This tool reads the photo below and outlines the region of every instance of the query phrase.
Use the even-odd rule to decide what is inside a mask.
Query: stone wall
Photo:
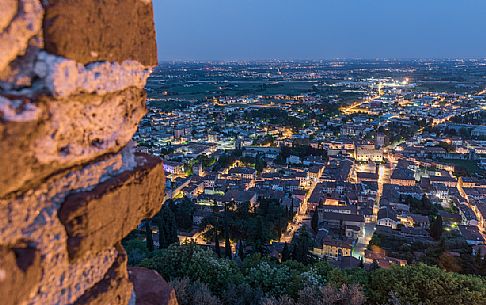
[[[2,304],[127,304],[134,299],[133,286],[129,279],[126,264],[126,255],[120,241],[145,218],[151,217],[158,211],[163,200],[164,174],[160,160],[152,156],[134,153],[131,139],[146,111],[144,86],[153,66],[157,64],[155,33],[151,0],[0,0],[0,295]]]

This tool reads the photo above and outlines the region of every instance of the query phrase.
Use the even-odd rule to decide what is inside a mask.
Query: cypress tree
[[[289,211],[289,217],[288,215],[290,222],[293,218],[294,208],[294,201],[292,197],[291,204]]]
[[[481,263],[479,267],[479,274],[483,276],[486,276],[486,257],[484,257],[481,259]],[[479,251],[480,251],[478,248],[478,253],[479,257],[480,255]]]
[[[339,235],[342,240],[346,235],[346,226],[345,226],[343,221],[341,218],[340,222]]]
[[[318,209],[316,209],[312,216],[311,221],[311,226],[314,233],[317,233],[318,229],[319,215]]]
[[[310,260],[309,250],[310,250],[313,244],[313,240],[309,233],[306,230],[304,225],[300,231],[299,235],[294,239],[292,247],[292,257],[293,259],[303,263],[308,263]]]
[[[165,223],[163,215],[163,211],[164,207],[163,207],[157,216],[156,219],[159,235],[159,249],[167,248],[169,244],[168,243],[167,239],[167,235],[165,231]]]
[[[168,247],[169,244],[166,238],[166,235],[162,220],[161,222],[161,219],[158,219],[157,224],[159,235],[159,249],[163,249]]]
[[[167,211],[167,220],[168,218],[167,233],[168,233],[167,238],[169,245],[174,243],[178,243],[179,241],[177,230],[177,224],[176,220],[175,215],[170,209],[166,209]]]
[[[144,223],[145,232],[146,238],[146,245],[149,252],[152,252],[154,249],[153,239],[152,235],[152,231],[150,225],[150,221],[148,220],[147,219]]]
[[[164,205],[158,215],[157,220],[157,224],[159,231],[159,249],[167,248],[171,244],[175,243],[179,241],[177,233],[177,225],[174,214],[171,209],[168,205]]]
[[[232,259],[232,253],[230,241],[229,236],[229,234],[226,229],[225,232],[225,256],[230,259]]]
[[[237,247],[237,254],[241,260],[242,261],[244,260],[245,256],[244,250],[244,246],[242,242],[240,241],[239,240]]]
[[[436,240],[440,240],[442,233],[443,227],[442,218],[439,214],[431,224],[430,229],[430,233],[432,237]]]
[[[291,253],[290,249],[287,242],[285,242],[284,247],[282,251],[282,259],[281,257],[282,262],[284,262],[290,259]]]
[[[277,220],[277,237],[279,242],[281,241],[282,231],[281,225],[279,220],[278,222]]]
[[[215,252],[220,259],[221,257],[221,251],[219,242],[219,238],[217,228],[214,228],[214,236],[215,248]]]
[[[229,235],[228,216],[228,208],[226,203],[225,202],[224,217],[224,224],[225,244],[225,256],[230,259],[232,258],[232,253]]]
[[[255,230],[253,234],[254,234],[254,236],[255,250],[260,253],[263,254],[264,250],[263,244],[264,242],[264,234],[263,229],[264,231],[262,217],[260,216],[258,216]]]

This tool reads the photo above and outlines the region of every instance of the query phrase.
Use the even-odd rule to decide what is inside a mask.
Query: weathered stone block
[[[32,86],[32,81],[35,76],[34,69],[34,65],[39,51],[42,47],[43,41],[39,36],[34,36],[28,43],[28,45],[24,53],[11,62],[2,70],[0,70],[0,88],[6,90],[13,90],[21,88],[26,88]]]
[[[127,305],[133,295],[126,268],[126,255],[119,242],[143,218],[153,216],[163,201],[165,183],[162,165],[157,157],[135,156],[130,141],[146,111],[144,86],[151,69],[157,62],[151,0],[0,0],[0,277],[0,304],[28,304],[114,304]]]
[[[38,57],[35,67],[36,74],[40,77],[51,94],[55,96],[67,96],[80,93],[91,93],[104,94],[119,91],[131,87],[140,88],[144,88],[146,81],[152,70],[135,61],[128,60],[121,63],[103,62],[97,62],[85,66],[75,61],[43,52],[41,52]]]
[[[116,247],[118,254],[117,258],[105,275],[104,278],[93,287],[84,293],[73,305],[104,305],[108,304],[113,305],[125,305],[129,303],[132,293],[132,285],[128,279],[127,266],[127,256],[122,246],[119,243]]]
[[[0,13],[0,32],[4,31],[4,30],[10,23],[12,19],[13,19],[17,12],[18,6],[18,1],[16,0],[1,0],[0,3],[1,8]]]
[[[178,305],[175,290],[168,285],[168,284],[156,271],[140,267],[129,267],[128,270],[130,280],[133,284],[136,297],[136,305]]]
[[[136,162],[130,145],[117,154],[100,157],[88,164],[69,169],[51,176],[39,185],[21,194],[12,194],[5,198],[0,199],[0,243],[6,245],[15,244],[20,240],[28,240],[35,244],[41,258],[42,276],[37,289],[38,293],[28,299],[26,304],[55,304],[62,305],[71,304],[86,291],[101,280],[117,256],[116,250],[112,248],[99,252],[86,255],[75,262],[70,261],[67,249],[67,236],[65,228],[57,216],[57,211],[67,195],[73,192],[91,189],[99,183],[107,180],[127,170],[135,168]]]
[[[31,38],[38,34],[41,31],[43,10],[39,0],[21,0],[13,7],[11,1],[3,0],[0,3],[1,10],[0,19],[6,16],[5,20],[0,21],[0,26],[2,26],[4,30],[0,30],[0,71],[3,71],[8,65],[12,61],[18,56],[24,54]],[[15,10],[15,16],[13,16],[13,10]]]
[[[95,61],[114,61],[135,60],[147,66],[153,66],[157,64],[157,58],[155,30],[152,18],[153,10],[151,1],[133,0],[111,0],[103,1],[81,0],[49,0],[45,8],[44,28],[45,48],[48,52],[72,59],[84,64]]]
[[[159,209],[164,199],[164,189],[165,181],[163,167],[160,158],[138,153],[137,158],[138,166],[134,169],[123,173],[98,185],[91,190],[72,194],[66,198],[59,211],[59,219],[65,226],[68,237],[68,249],[71,260],[76,260],[90,251],[96,252],[111,246],[122,239],[145,218],[152,218]]]
[[[29,297],[30,294],[38,284],[41,275],[41,271],[39,253],[36,249],[26,244],[20,244],[10,247],[0,246],[0,296],[2,296],[2,304],[9,305],[13,305],[18,304]]]
[[[145,93],[142,89],[130,88],[120,92],[112,93],[101,96],[87,94],[57,99],[50,97],[42,97],[35,102],[18,98],[5,98],[0,96],[0,173],[0,198],[10,192],[25,188],[60,170],[87,162],[105,154],[117,152],[129,142],[136,131],[138,123],[145,113]]]

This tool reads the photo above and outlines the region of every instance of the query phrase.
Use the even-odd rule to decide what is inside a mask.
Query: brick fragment
[[[68,237],[68,251],[71,260],[77,260],[91,250],[95,252],[111,247],[127,235],[145,218],[151,218],[157,213],[163,201],[164,193],[165,178],[162,164],[159,158],[145,154],[137,154],[137,160],[138,166],[134,169],[123,173],[98,185],[91,190],[75,193],[67,197],[58,213],[60,221],[64,224]]]
[[[44,30],[45,48],[48,52],[68,58],[84,64],[96,61],[114,61],[135,60],[147,66],[155,66],[157,62],[157,55],[154,23],[152,19],[153,10],[151,1],[131,0],[109,0],[103,1],[81,0],[50,0],[45,7],[45,16],[43,26]]]

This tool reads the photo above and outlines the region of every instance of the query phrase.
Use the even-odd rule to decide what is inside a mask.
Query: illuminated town
[[[376,264],[382,268],[421,261],[436,240],[456,241],[444,253],[453,256],[485,254],[486,206],[486,94],[484,80],[477,76],[486,73],[486,61],[305,61],[299,62],[227,63],[181,63],[160,65],[147,83],[149,112],[143,120],[135,137],[138,150],[162,157],[167,177],[166,200],[177,206],[185,206],[190,220],[178,228],[180,241],[215,247],[213,215],[244,206],[251,212],[259,209],[260,204],[271,202],[286,210],[287,219],[262,246],[277,258],[281,258],[284,247],[304,230],[313,238],[312,254],[340,268]],[[244,240],[235,231],[230,241],[233,254],[246,250]]]

